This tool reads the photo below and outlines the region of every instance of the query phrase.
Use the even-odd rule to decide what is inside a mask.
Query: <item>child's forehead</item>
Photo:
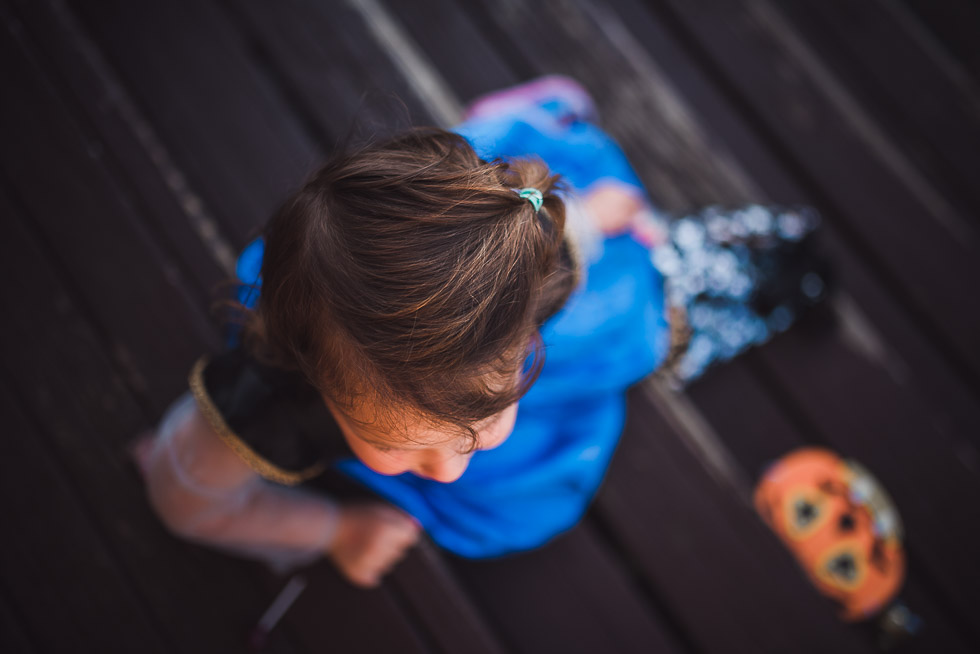
[[[342,408],[335,406],[325,397],[326,401],[343,420],[345,427],[361,440],[374,444],[409,448],[433,446],[464,442],[472,433],[457,424],[438,421],[408,405],[392,404],[366,393]],[[510,382],[519,381],[523,371],[523,365],[512,373],[501,373],[494,371],[486,375],[487,385],[491,388],[505,387]],[[471,426],[478,431],[495,421],[499,414],[478,421]]]
[[[407,425],[385,428],[375,425],[364,426],[354,422],[355,434],[361,439],[373,444],[398,447],[407,449],[429,447],[457,443],[462,439],[464,432],[456,426],[450,425],[435,427],[422,423],[414,427]]]
[[[440,424],[416,411],[402,407],[385,407],[383,410],[368,402],[360,402],[343,411],[342,416],[347,427],[360,439],[373,444],[410,447],[432,446],[458,442],[467,433],[457,425]]]

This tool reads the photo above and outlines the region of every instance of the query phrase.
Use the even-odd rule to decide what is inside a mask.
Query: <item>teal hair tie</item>
[[[518,193],[521,198],[526,199],[531,203],[534,208],[535,212],[540,211],[544,200],[542,192],[536,188],[530,187],[519,189]]]

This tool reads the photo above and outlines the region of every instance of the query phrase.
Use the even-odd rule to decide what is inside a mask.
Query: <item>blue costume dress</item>
[[[667,354],[669,336],[664,309],[663,279],[651,262],[649,251],[628,235],[605,240],[598,255],[588,263],[582,282],[563,309],[545,324],[542,331],[546,359],[538,380],[521,400],[513,433],[499,448],[475,453],[462,477],[449,485],[406,473],[390,477],[374,472],[354,457],[336,462],[337,468],[416,517],[435,542],[458,555],[473,558],[492,557],[539,546],[577,524],[600,485],[625,422],[625,389],[651,373]],[[558,101],[535,104],[510,113],[471,120],[455,128],[484,159],[538,155],[575,190],[583,190],[600,180],[615,180],[642,192],[641,184],[619,147],[595,125],[567,113]],[[238,272],[243,282],[257,282],[263,243],[257,240],[240,256]]]

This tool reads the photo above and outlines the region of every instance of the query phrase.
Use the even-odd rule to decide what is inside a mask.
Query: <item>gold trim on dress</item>
[[[678,370],[681,360],[689,347],[692,334],[692,330],[688,321],[686,309],[680,306],[672,305],[665,301],[669,331],[669,342],[668,351],[663,362],[654,373],[665,379],[678,388],[682,387],[679,376]]]
[[[203,372],[209,359],[204,355],[194,364],[188,379],[191,392],[202,414],[223,442],[227,445],[253,470],[264,478],[280,484],[292,486],[319,475],[324,469],[324,464],[319,462],[303,470],[296,472],[284,469],[272,463],[257,453],[236,434],[230,428],[208,393],[203,380]]]

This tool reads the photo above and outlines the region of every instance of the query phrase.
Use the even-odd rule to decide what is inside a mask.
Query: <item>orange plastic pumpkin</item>
[[[860,465],[821,448],[802,448],[782,457],[766,471],[755,491],[755,506],[760,515],[792,552],[818,589],[842,605],[842,618],[853,621],[867,618],[877,613],[895,596],[904,581],[905,567],[901,520],[891,500],[874,477]]]

